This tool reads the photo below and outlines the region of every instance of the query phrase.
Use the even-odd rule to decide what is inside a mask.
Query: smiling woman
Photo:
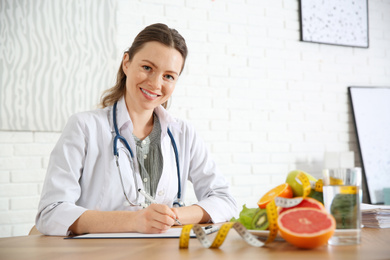
[[[166,103],[172,94],[180,74],[184,60],[180,53],[175,49],[166,46],[158,42],[153,41],[145,44],[134,56],[131,61],[127,52],[125,53],[122,65],[123,70],[127,78],[126,83],[126,92],[125,96],[127,107],[130,113],[137,111],[138,114],[141,109],[147,114],[151,114],[154,108],[159,105]]]
[[[177,30],[170,28],[163,24],[154,24],[147,27],[136,36],[132,45],[126,53],[125,51],[124,58],[128,57],[128,61],[132,61],[136,53],[137,53],[143,48],[145,44],[153,42],[159,43],[167,47],[171,47],[172,51],[174,50],[178,51],[181,55],[183,60],[181,67],[179,71],[179,75],[180,75],[184,67],[188,51],[185,40],[178,32]],[[106,107],[114,104],[118,99],[124,95],[125,91],[126,74],[123,69],[123,64],[121,64],[118,71],[117,78],[117,82],[115,86],[110,89],[106,91],[102,97],[101,104],[102,107]],[[166,101],[163,105],[164,108],[168,107]]]
[[[167,101],[173,92],[183,69],[187,55],[187,49],[185,41],[179,33],[163,24],[152,24],[138,34],[129,50],[124,53],[118,73],[116,85],[104,93],[101,100],[102,108],[94,111],[79,113],[71,117],[51,155],[35,225],[41,233],[49,235],[62,235],[87,233],[122,232],[163,233],[175,224],[218,222],[228,221],[237,214],[236,202],[230,193],[229,186],[210,156],[205,144],[198,136],[190,124],[171,115],[165,110]],[[184,206],[184,202],[188,181],[192,182],[198,202],[193,205]]]

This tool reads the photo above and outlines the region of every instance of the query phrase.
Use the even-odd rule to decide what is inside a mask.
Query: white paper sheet
[[[113,238],[111,239],[122,238],[179,238],[181,234],[182,228],[178,227],[174,227],[176,228],[171,228],[164,233],[156,234],[131,233],[95,233],[82,235],[71,237],[67,237],[67,239],[108,239]],[[206,234],[209,234],[215,232],[219,230],[219,226],[212,226],[214,227],[208,229],[204,229]],[[191,239],[196,237],[195,233],[191,230],[190,235]]]
[[[81,235],[73,237],[69,237],[71,238],[76,239],[95,239],[102,238],[100,239],[109,238],[179,238],[182,230],[182,228],[172,228],[163,233],[155,234],[132,233],[96,233]],[[191,231],[190,237],[195,237],[195,234]]]

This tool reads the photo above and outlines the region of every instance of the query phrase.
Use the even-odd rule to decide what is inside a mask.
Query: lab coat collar
[[[180,124],[178,122],[165,108],[160,105],[154,109],[154,111],[158,117],[159,118],[162,131],[162,138],[166,136],[168,128],[172,129],[170,130],[174,129],[177,131],[181,132]]]
[[[154,109],[154,111],[159,118],[160,124],[161,124],[162,134],[162,138],[166,137],[168,126],[171,130],[175,128],[175,131],[181,131],[180,125],[176,119],[163,107],[160,105]],[[117,106],[117,123],[118,129],[128,128],[132,134],[133,131],[133,124],[127,110],[126,103],[123,95],[118,101]]]
[[[133,124],[127,110],[126,103],[123,95],[118,101],[117,104],[117,109],[116,113],[117,117],[117,125],[118,129],[121,129],[128,128],[130,131],[131,134],[133,131]]]

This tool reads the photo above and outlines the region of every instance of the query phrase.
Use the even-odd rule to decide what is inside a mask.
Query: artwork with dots
[[[368,4],[367,0],[329,0],[325,1],[321,0],[300,0],[301,24],[301,40],[307,42],[323,43],[328,44],[368,48]]]

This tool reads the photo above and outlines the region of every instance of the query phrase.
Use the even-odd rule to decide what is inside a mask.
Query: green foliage
[[[233,217],[230,221],[234,222],[238,222],[242,224],[246,228],[251,230],[252,229],[265,229],[264,226],[268,227],[269,226],[265,224],[260,227],[261,228],[256,228],[253,223],[256,223],[256,221],[253,221],[257,213],[261,212],[259,211],[264,211],[259,208],[250,208],[246,207],[246,203],[245,205],[244,203],[242,211],[240,212],[239,217],[238,219],[234,218]]]

